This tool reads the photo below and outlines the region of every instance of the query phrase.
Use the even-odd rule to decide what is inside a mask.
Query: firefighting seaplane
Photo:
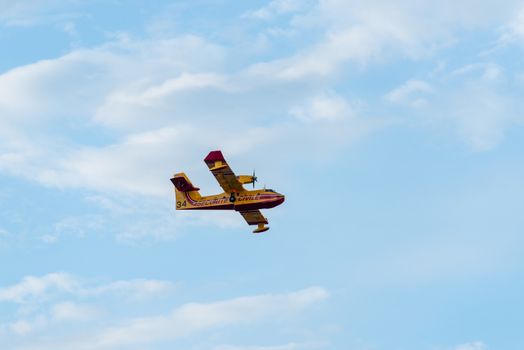
[[[199,188],[193,186],[188,177],[183,173],[177,173],[170,179],[175,188],[176,198],[176,210],[233,210],[238,211],[249,225],[257,225],[257,228],[252,232],[257,233],[266,231],[270,228],[264,225],[269,224],[266,218],[261,214],[260,209],[265,209],[272,208],[281,204],[284,202],[285,196],[276,192],[271,189],[254,189],[254,186],[257,179],[253,171],[253,175],[246,175],[236,176],[231,169],[225,160],[220,150],[212,151],[205,157],[204,161],[222,188],[224,192],[215,195],[201,196],[199,192]],[[251,183],[253,184],[253,190],[246,190],[242,185]]]

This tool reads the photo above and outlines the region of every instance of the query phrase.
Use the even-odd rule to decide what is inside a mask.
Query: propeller
[[[258,181],[256,176],[255,173],[255,168],[253,171],[252,179],[253,189],[255,186],[255,182],[256,182]]]

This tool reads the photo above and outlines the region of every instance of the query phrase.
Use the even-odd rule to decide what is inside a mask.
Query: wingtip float
[[[253,171],[253,175],[246,175],[236,176],[227,163],[220,150],[212,151],[205,157],[204,161],[222,188],[224,192],[215,195],[201,196],[199,192],[199,188],[195,187],[184,173],[176,173],[171,180],[175,188],[176,200],[176,210],[234,210],[240,213],[249,225],[258,225],[252,233],[260,233],[269,230],[267,219],[260,213],[260,209],[269,209],[281,204],[285,201],[285,196],[276,192],[271,189],[260,189],[246,190],[243,185],[253,183],[253,187],[257,179]]]

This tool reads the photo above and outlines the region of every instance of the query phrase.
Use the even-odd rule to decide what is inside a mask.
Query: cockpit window
[[[266,189],[267,192],[274,192],[272,193],[276,192],[272,189]]]

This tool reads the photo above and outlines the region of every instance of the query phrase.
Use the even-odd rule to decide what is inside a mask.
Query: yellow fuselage
[[[219,194],[206,196],[199,196],[196,191],[191,191],[185,192],[177,191],[176,200],[176,209],[181,210],[215,210],[219,209],[240,211],[244,210],[265,209],[277,206],[284,202],[284,196],[271,190],[259,190],[248,190],[237,193],[228,193],[224,192]]]

